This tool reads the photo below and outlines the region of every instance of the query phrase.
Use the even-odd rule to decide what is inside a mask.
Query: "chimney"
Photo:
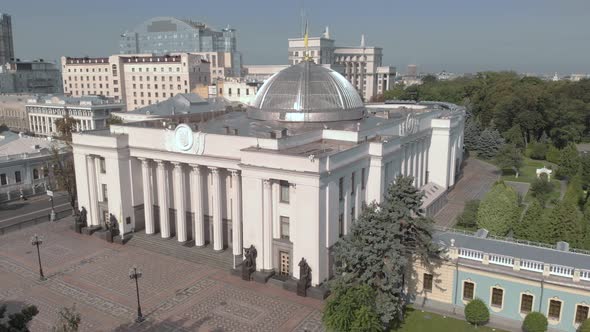
[[[560,241],[556,243],[556,249],[560,251],[569,252],[569,243],[564,241]]]

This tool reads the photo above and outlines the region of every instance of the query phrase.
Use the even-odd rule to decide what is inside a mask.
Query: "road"
[[[26,201],[15,201],[5,204],[0,205],[0,227],[10,225],[48,215],[51,210],[51,203],[48,196],[44,195],[33,197]],[[69,201],[66,193],[56,192],[54,199],[54,207],[56,211],[61,211],[66,210],[69,206]]]

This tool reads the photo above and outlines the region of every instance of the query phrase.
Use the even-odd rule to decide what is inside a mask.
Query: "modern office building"
[[[48,136],[58,136],[59,134],[55,124],[56,120],[69,116],[78,122],[75,131],[95,130],[107,127],[107,122],[112,112],[119,112],[125,109],[125,105],[110,98],[106,98],[102,96],[95,96],[75,97],[52,95],[46,95],[42,96],[36,96],[27,100],[26,109],[29,121],[29,131],[37,135]]]
[[[0,201],[7,201],[19,198],[21,194],[26,196],[45,192],[53,175],[53,170],[52,166],[54,157],[53,148],[57,149],[61,158],[71,157],[71,151],[66,148],[64,144],[57,141],[44,138],[29,137],[21,133],[18,134],[8,131],[0,133]]]
[[[8,62],[14,59],[15,55],[14,56],[13,36],[12,27],[11,16],[0,12],[0,65],[3,65]]]
[[[25,94],[0,94],[0,123],[6,126],[11,130],[17,132],[27,132],[29,129],[28,118],[25,105],[26,107],[27,100],[33,97],[33,95]]]
[[[79,207],[87,208],[89,225],[101,225],[111,213],[119,223],[119,229],[125,234],[135,231],[156,234],[164,238],[175,237],[181,244],[194,239],[194,250],[209,250],[198,247],[207,245],[217,251],[228,250],[241,262],[244,247],[254,246],[258,253],[256,261],[257,278],[263,280],[274,273],[286,278],[299,278],[298,263],[305,257],[311,268],[313,286],[319,286],[332,276],[332,247],[346,233],[366,202],[381,201],[388,185],[398,174],[413,175],[417,188],[432,188],[426,209],[436,205],[454,183],[462,158],[464,109],[448,103],[400,104],[367,109],[355,89],[343,76],[328,68],[306,61],[288,67],[271,78],[259,89],[254,104],[245,111],[219,111],[167,119],[111,125],[109,129],[72,134]]]
[[[15,59],[0,65],[0,93],[8,93],[12,94],[17,93],[62,93],[62,83],[61,74],[58,67],[53,63],[47,62],[42,59],[31,61],[22,61],[19,59]]]
[[[214,63],[213,67],[221,67],[211,77],[215,77],[220,74],[225,76],[240,76],[242,63],[241,55],[237,50],[237,35],[236,30],[228,26],[220,31],[215,30],[203,23],[189,20],[182,20],[171,17],[155,17],[141,23],[133,29],[125,32],[120,36],[120,54],[141,54],[149,53],[157,55],[163,55],[171,53],[181,53],[188,52],[211,56],[210,62]]]
[[[208,86],[211,82],[210,64],[204,56],[188,53],[176,53],[167,55],[159,56],[149,54],[135,55],[114,55],[107,58],[78,58],[62,57],[61,61],[63,76],[64,92],[72,96],[101,95],[114,98],[127,104],[127,110],[132,110],[165,100],[177,94],[195,92],[199,86]]]
[[[308,38],[308,45],[306,49],[305,45],[304,38],[290,38],[288,51],[289,57],[289,64],[295,64],[303,61],[306,56],[313,60],[316,63],[320,64],[341,66],[341,69],[333,68],[349,80],[365,101],[370,101],[374,96],[383,92],[392,86],[396,75],[396,71],[395,67],[387,66],[382,65],[383,50],[379,47],[367,46],[364,35],[361,37],[361,41],[359,47],[344,47],[335,45],[335,40],[330,38],[330,34],[327,27],[325,31],[321,37],[312,37]]]

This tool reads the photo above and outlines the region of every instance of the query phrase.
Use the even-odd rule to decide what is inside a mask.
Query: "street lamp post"
[[[31,244],[37,248],[38,258],[39,268],[40,280],[45,280],[45,279],[41,263],[40,252],[40,248],[39,248],[43,241],[41,240],[43,239],[36,234],[35,235],[31,237]]]
[[[141,278],[142,274],[141,270],[140,270],[135,266],[134,266],[129,270],[129,275],[130,279],[134,279],[135,281],[136,286],[137,304],[137,315],[136,322],[138,323],[143,322],[144,318],[141,311],[140,299],[139,294],[138,279]]]

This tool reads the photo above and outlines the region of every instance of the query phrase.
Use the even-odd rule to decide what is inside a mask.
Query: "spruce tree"
[[[575,247],[579,246],[583,238],[583,222],[581,213],[575,203],[570,200],[563,200],[554,207],[549,215],[547,232],[548,236],[548,240],[553,244],[559,241],[567,241],[571,246]]]
[[[504,140],[498,130],[490,128],[488,128],[482,131],[477,141],[477,146],[478,156],[484,159],[491,159],[495,157],[504,143]]]
[[[533,200],[526,211],[522,219],[514,224],[513,229],[514,236],[519,239],[538,242],[543,242],[546,240],[544,234],[546,231],[546,226],[544,223],[545,219],[544,215],[545,211],[541,203],[537,200]]]
[[[513,189],[509,187],[503,182],[497,182],[485,196],[481,202],[478,211],[478,217],[477,221],[478,227],[487,229],[492,234],[502,236],[506,235],[510,229],[512,225],[514,225],[518,219],[520,210],[518,206],[518,198],[516,193]]]
[[[467,151],[477,150],[479,138],[481,134],[481,129],[477,119],[472,115],[470,113],[465,122],[464,135],[464,146]]]
[[[565,148],[560,151],[559,163],[559,167],[558,171],[560,175],[567,177],[572,177],[580,173],[581,167],[581,161],[577,150],[574,144],[570,142]]]

